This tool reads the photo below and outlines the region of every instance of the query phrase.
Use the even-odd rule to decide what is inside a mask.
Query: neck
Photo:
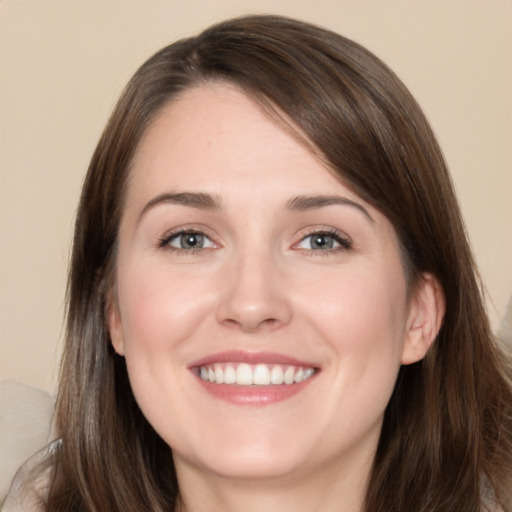
[[[209,474],[206,479],[204,472],[185,464],[177,464],[178,481],[180,485],[181,503],[176,512],[249,512],[298,512],[315,512],[319,510],[323,512],[362,512],[368,478],[371,467],[371,460],[364,461],[358,460],[356,464],[342,467],[331,467],[324,471],[313,472],[309,474],[266,478],[235,478]]]

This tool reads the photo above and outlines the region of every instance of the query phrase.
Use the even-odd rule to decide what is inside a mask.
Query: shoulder
[[[51,475],[53,455],[61,444],[60,439],[53,442],[30,458],[18,471],[12,483],[1,512],[44,512],[46,498],[47,496]]]

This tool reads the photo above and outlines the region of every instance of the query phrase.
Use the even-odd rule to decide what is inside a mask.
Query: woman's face
[[[153,427],[173,450],[177,470],[241,478],[259,478],[369,467],[378,441],[384,410],[392,392],[400,365],[420,359],[427,348],[418,331],[419,301],[406,299],[406,284],[394,228],[386,218],[350,190],[308,150],[234,86],[210,84],[191,89],[165,107],[147,131],[134,160],[120,227],[116,280],[108,313],[110,334],[116,351],[125,356],[132,388],[140,408]]]

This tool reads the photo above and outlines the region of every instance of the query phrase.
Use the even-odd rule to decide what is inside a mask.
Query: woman
[[[317,27],[280,17],[256,16],[227,21],[161,50],[144,64],[128,84],[97,147],[86,178],[77,217],[68,293],[68,327],[56,419],[59,438],[37,468],[42,482],[40,511],[202,511],[229,510],[458,511],[511,510],[512,402],[509,365],[491,337],[474,264],[443,156],[419,107],[396,76],[372,54],[347,39]]]

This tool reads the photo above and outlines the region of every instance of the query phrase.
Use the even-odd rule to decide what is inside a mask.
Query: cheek
[[[328,344],[334,358],[341,364],[350,363],[355,370],[349,373],[355,378],[363,374],[373,380],[372,376],[365,373],[371,371],[380,374],[389,367],[390,375],[394,375],[400,364],[401,354],[404,337],[407,307],[405,281],[400,267],[383,269],[371,266],[354,271],[341,271],[334,275],[317,279],[314,285],[308,287],[311,292],[306,296],[302,295],[302,302],[300,308]]]
[[[400,274],[391,279],[385,274],[372,272],[367,274],[361,273],[354,279],[345,278],[343,288],[337,290],[337,300],[331,300],[330,325],[334,326],[329,332],[329,341],[336,363],[336,374],[333,380],[333,387],[337,392],[339,399],[338,405],[343,404],[337,411],[333,409],[332,414],[338,416],[342,410],[340,421],[344,428],[352,428],[344,423],[346,411],[350,411],[350,421],[364,429],[365,425],[379,424],[386,408],[395,385],[400,365],[404,334],[406,305],[405,294],[405,283],[400,280]]]
[[[206,304],[209,300],[207,290],[200,286],[201,280],[193,280],[184,273],[173,273],[151,265],[139,266],[132,265],[119,273],[119,305],[121,313],[125,351],[125,359],[132,389],[137,403],[152,426],[159,432],[169,445],[174,445],[177,439],[187,438],[187,432],[176,417],[176,411],[187,411],[186,405],[191,402],[190,391],[184,381],[183,369],[187,359],[187,352],[190,339],[196,334],[198,326],[209,308]],[[172,422],[173,428],[168,428]]]
[[[401,271],[369,267],[371,268],[341,270],[323,275],[312,276],[309,285],[301,285],[302,290],[308,290],[304,297],[304,304],[308,304],[308,309],[313,308],[318,316],[324,317],[327,323],[336,322],[338,318],[345,322],[356,323],[369,328],[377,324],[384,324],[391,328],[398,328],[403,325],[406,309],[406,293],[405,280]]]
[[[123,330],[127,354],[132,350],[171,349],[189,337],[197,327],[198,319],[204,316],[212,294],[203,279],[195,278],[186,272],[179,273],[166,271],[156,267],[147,266],[143,268],[132,266],[133,271],[123,273],[119,275],[119,305],[121,313]]]

